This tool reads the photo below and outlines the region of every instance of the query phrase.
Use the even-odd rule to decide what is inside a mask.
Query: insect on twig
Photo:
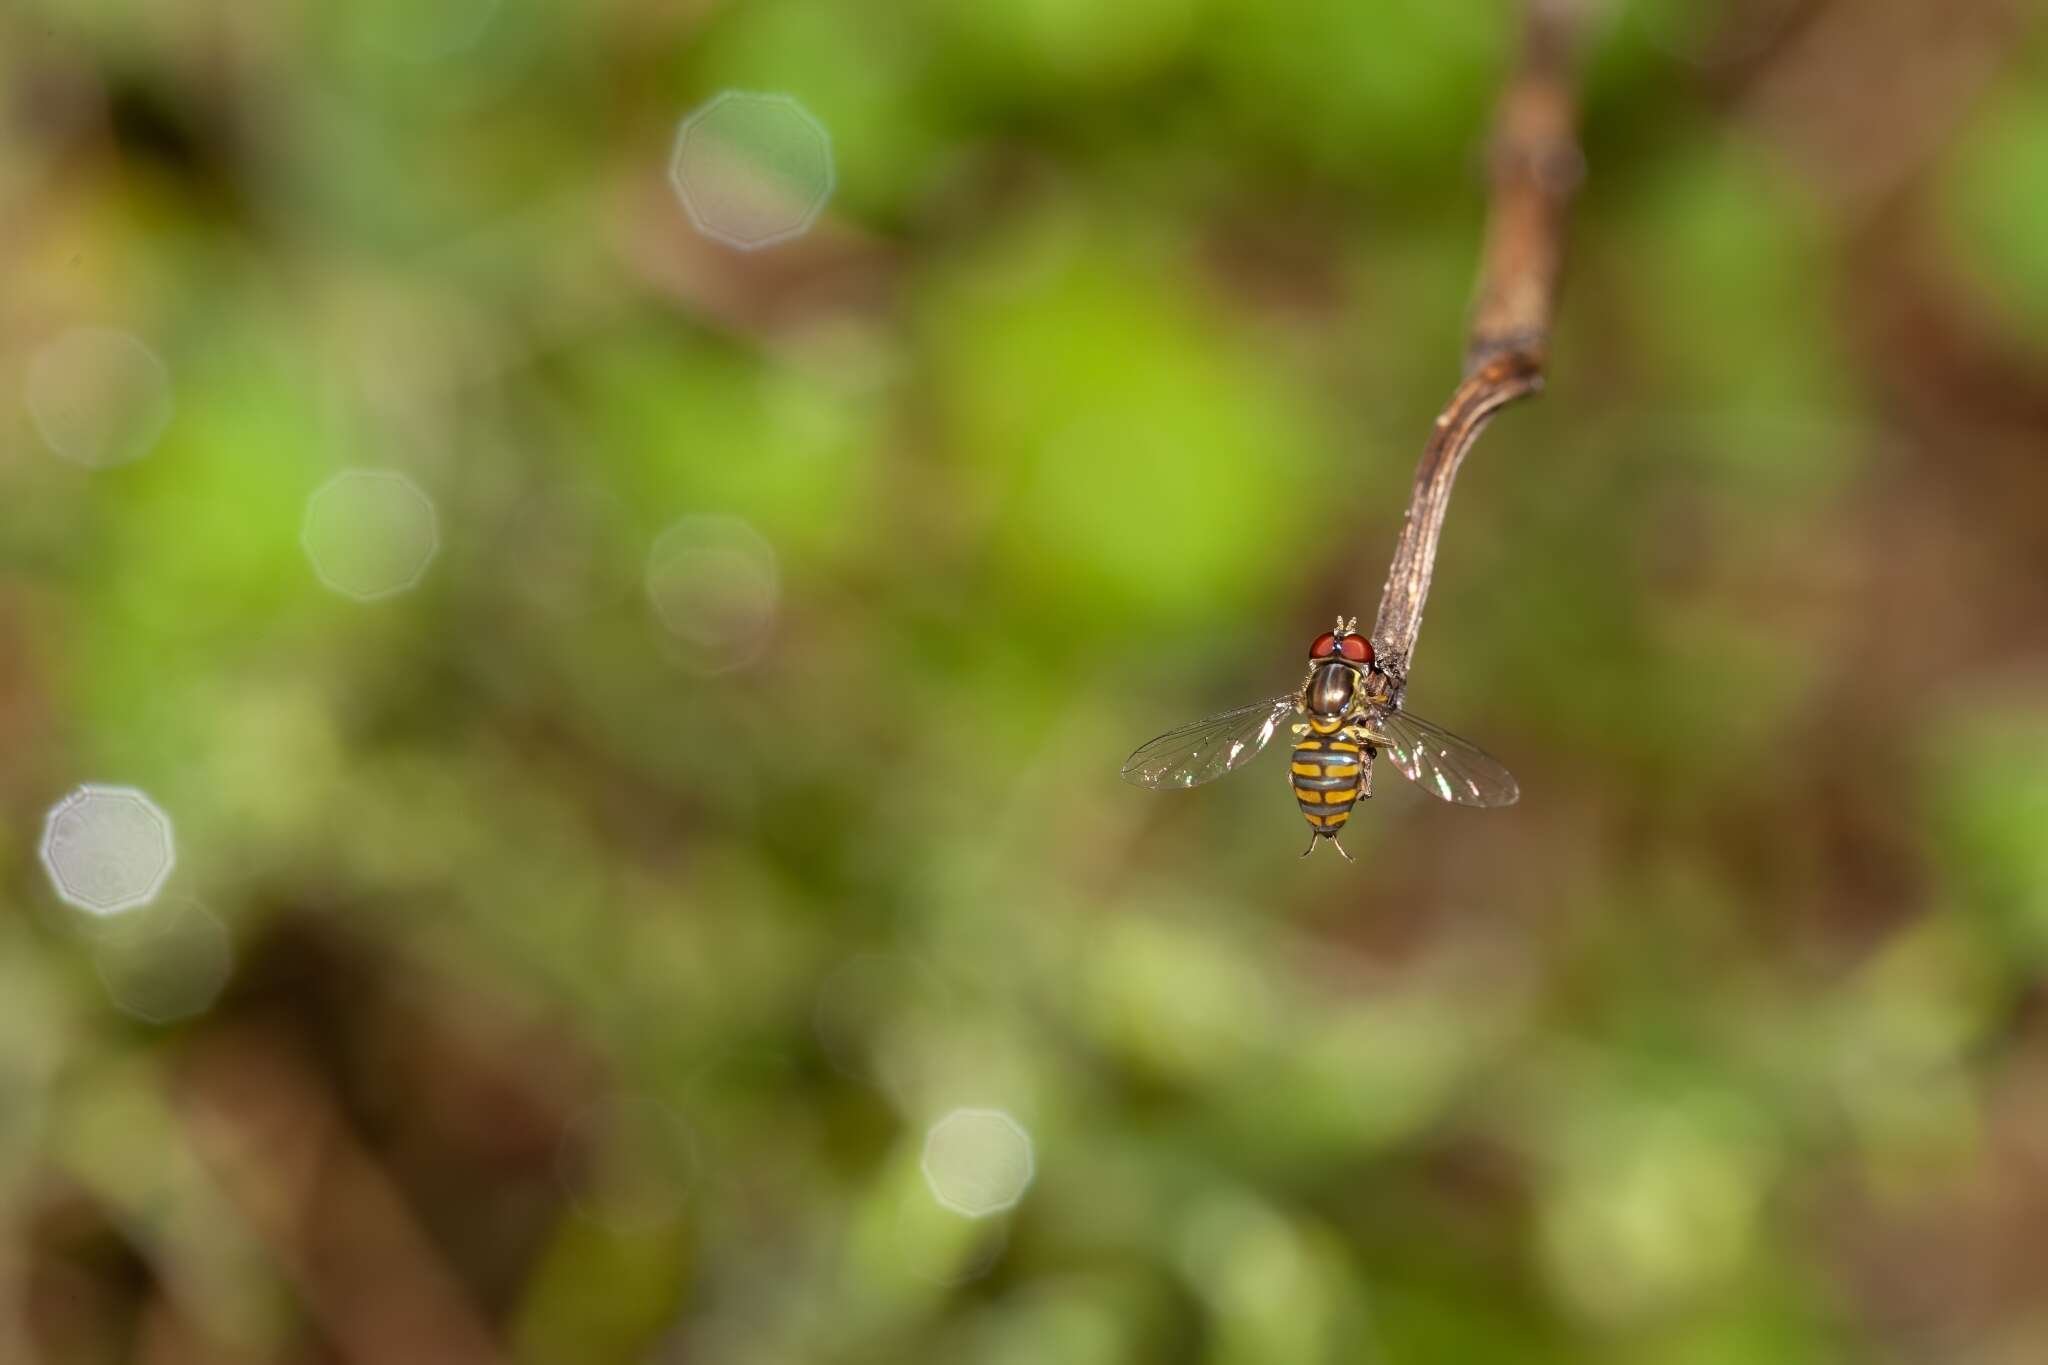
[[[1370,797],[1373,761],[1383,751],[1403,774],[1446,801],[1474,806],[1503,806],[1518,799],[1519,787],[1505,768],[1475,746],[1403,711],[1403,694],[1451,491],[1460,464],[1492,417],[1507,405],[1538,390],[1544,377],[1569,204],[1584,171],[1576,138],[1575,56],[1581,15],[1578,0],[1530,0],[1521,58],[1504,91],[1490,158],[1490,204],[1463,376],[1425,446],[1371,636],[1343,620],[1311,644],[1308,675],[1297,690],[1170,731],[1135,750],[1122,769],[1125,780],[1151,788],[1189,787],[1223,776],[1256,756],[1291,715],[1296,738],[1289,780],[1312,835],[1306,852],[1336,838],[1357,800]]]

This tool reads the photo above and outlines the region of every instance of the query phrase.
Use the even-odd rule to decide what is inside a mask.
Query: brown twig
[[[1397,543],[1372,636],[1376,655],[1397,684],[1405,679],[1430,581],[1452,485],[1461,462],[1489,421],[1500,409],[1542,387],[1569,203],[1584,170],[1576,138],[1576,52],[1581,8],[1575,0],[1530,0],[1521,59],[1503,94],[1490,161],[1490,206],[1463,380],[1438,418],[1421,458],[1408,513]]]

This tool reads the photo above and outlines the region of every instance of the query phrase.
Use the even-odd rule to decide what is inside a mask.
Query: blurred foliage
[[[0,1064],[0,1359],[11,1361],[1399,1362],[2017,1362],[2047,1359],[2048,1117],[2048,519],[2048,57],[2039,23],[1980,0],[1928,37],[1908,0],[1648,0],[1603,8],[1588,55],[1587,180],[1549,392],[1489,432],[1458,491],[1409,697],[1513,766],[1525,799],[1505,813],[1440,809],[1386,774],[1339,858],[1295,859],[1303,832],[1277,770],[1170,797],[1123,787],[1117,762],[1153,732],[1297,682],[1301,646],[1337,610],[1369,617],[1424,433],[1454,379],[1480,228],[1484,134],[1516,25],[1496,0],[648,4],[23,0],[0,18]],[[210,1010],[169,1024],[123,1014],[105,926],[60,903],[37,857],[45,811],[81,782],[134,784],[176,823],[172,899],[226,923],[236,969]],[[830,132],[837,174],[826,215],[801,239],[745,254],[695,233],[663,174],[678,119],[725,88],[790,93]],[[146,458],[88,470],[49,450],[30,396],[35,357],[71,327],[121,328],[164,361],[175,411]],[[307,497],[345,467],[400,470],[436,503],[439,550],[417,590],[368,603],[327,592],[301,540]],[[1008,1212],[968,1220],[938,1205],[921,1166],[926,1130],[954,1107],[1002,1109],[1031,1134],[1036,1178]],[[773,549],[770,566],[702,558],[701,637],[672,637],[645,581],[654,537],[687,517],[738,519]]]

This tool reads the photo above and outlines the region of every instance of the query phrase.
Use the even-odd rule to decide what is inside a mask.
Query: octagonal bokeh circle
[[[765,645],[780,604],[780,567],[774,547],[746,521],[721,515],[694,515],[681,518],[665,529],[650,546],[644,573],[645,593],[656,617],[671,639],[675,661],[694,672],[707,675],[729,671],[750,662]]]
[[[199,902],[190,899],[165,901],[122,920],[135,922],[131,932],[105,935],[94,947],[94,964],[110,1000],[123,1013],[150,1024],[169,1024],[204,1012],[215,1002],[232,972],[234,955],[231,935],[220,919]]]
[[[105,327],[76,327],[38,348],[26,370],[23,399],[32,421],[48,448],[63,458],[91,469],[102,469],[137,461],[154,447],[170,422],[173,410],[172,380],[164,361],[139,338],[127,332]]]
[[[336,593],[365,603],[391,597],[417,586],[440,548],[438,515],[432,499],[409,476],[394,470],[358,468],[344,471],[325,482],[308,498],[301,534],[301,544],[320,582]]]
[[[146,794],[133,787],[87,783],[74,790],[48,812],[39,852],[57,895],[71,905],[95,915],[114,915],[149,904],[159,893],[175,865],[174,837],[170,819]]]
[[[929,1128],[920,1164],[929,1189],[938,1203],[956,1213],[975,1219],[1012,1209],[1035,1178],[1035,1154],[1029,1133],[1007,1112],[987,1108],[958,1108],[946,1114]]]
[[[785,94],[730,90],[719,93],[683,119],[668,163],[671,184],[690,219],[701,233],[739,250],[750,251],[792,240],[809,230],[831,197],[837,178],[827,130],[793,97]]]

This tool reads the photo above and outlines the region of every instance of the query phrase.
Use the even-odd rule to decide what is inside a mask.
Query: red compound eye
[[[1311,646],[1310,654],[1311,658],[1326,658],[1336,653],[1338,648],[1337,638],[1333,632],[1326,632],[1316,638]]]
[[[1372,646],[1366,637],[1354,634],[1345,636],[1340,643],[1341,653],[1346,660],[1358,663],[1371,663],[1374,657]]]

